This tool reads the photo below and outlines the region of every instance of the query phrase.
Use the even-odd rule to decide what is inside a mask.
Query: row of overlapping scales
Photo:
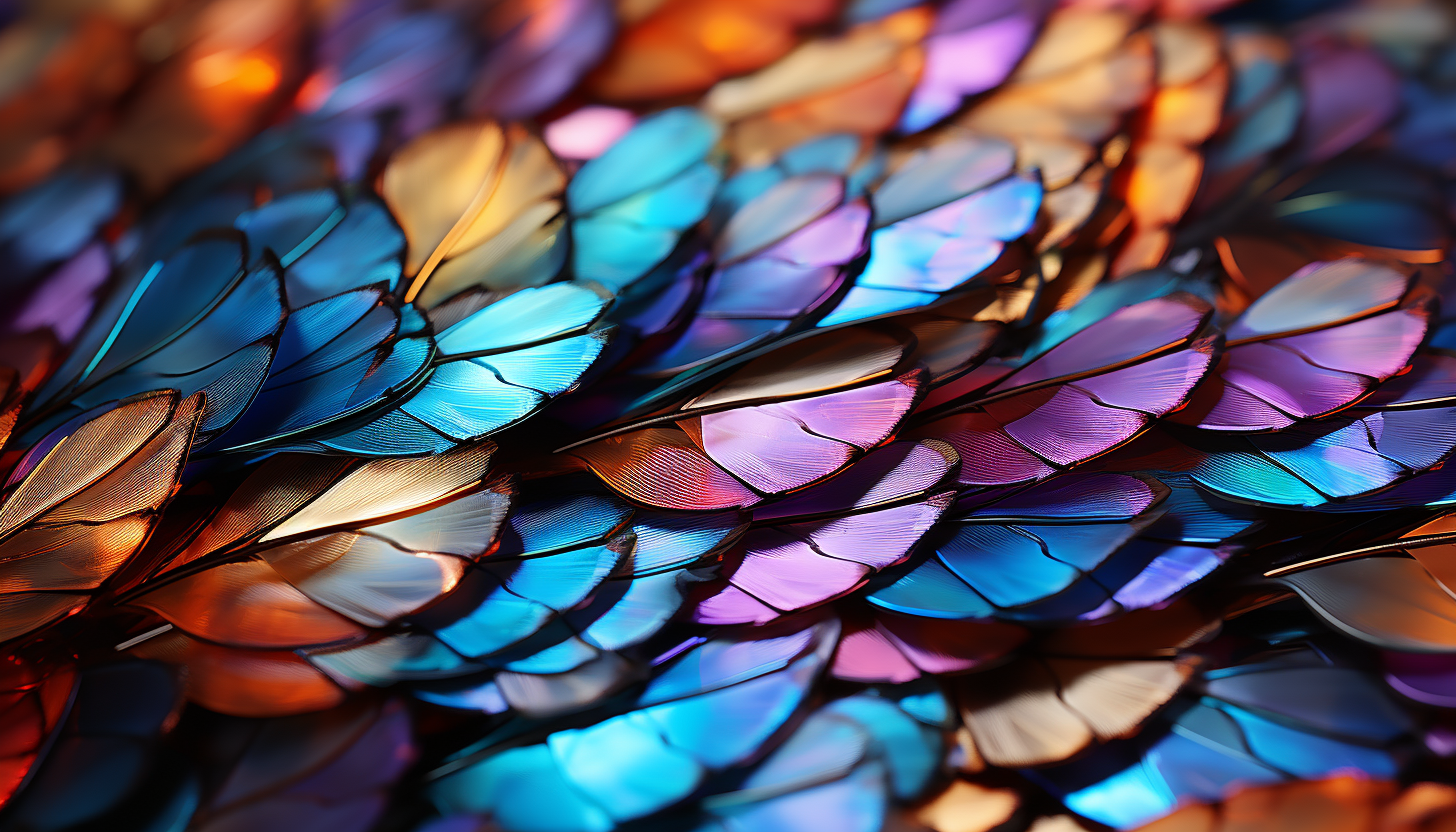
[[[7,647],[2,824],[18,829],[335,829],[522,830],[992,829],[1097,822],[1129,828],[1187,801],[1219,801],[1234,784],[1274,784],[1356,770],[1369,778],[1445,777],[1455,699],[1456,603],[1448,589],[1456,365],[1439,301],[1450,289],[1446,206],[1438,177],[1451,129],[1432,113],[1447,57],[1413,26],[1380,30],[1385,57],[1349,41],[1361,18],[1342,9],[1283,39],[1276,15],[1211,25],[1173,7],[1136,11],[979,4],[731,7],[785,44],[721,63],[642,56],[717,49],[693,0],[622,18],[615,42],[604,5],[563,3],[586,23],[513,42],[504,22],[481,62],[445,14],[369,7],[336,19],[301,111],[154,201],[188,166],[134,138],[58,168],[4,208],[6,320],[0,633]],[[539,130],[532,122],[606,52],[576,98],[633,107],[563,107]],[[794,32],[834,17],[841,26],[790,52]],[[500,116],[430,125],[462,93],[465,111]],[[1408,78],[1399,117],[1393,54]],[[1390,796],[1336,793],[1364,807]]]

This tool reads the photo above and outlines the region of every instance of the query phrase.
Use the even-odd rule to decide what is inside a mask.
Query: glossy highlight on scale
[[[61,0],[0,3],[0,740],[0,832],[1439,832],[1456,826],[1456,9],[1442,0]]]

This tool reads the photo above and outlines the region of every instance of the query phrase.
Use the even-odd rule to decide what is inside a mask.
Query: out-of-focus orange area
[[[218,0],[196,9],[189,17],[143,35],[155,34],[156,49],[165,55],[141,84],[134,102],[121,114],[117,125],[102,151],[132,171],[146,190],[161,190],[181,175],[219,158],[253,132],[270,107],[279,103],[278,90],[284,81],[298,75],[303,24],[297,0]]]
[[[587,82],[591,91],[609,101],[627,102],[702,91],[722,78],[759,69],[785,55],[794,47],[796,30],[829,20],[839,9],[836,0],[665,0],[659,3],[622,3],[618,11],[624,28],[606,59]]]
[[[299,0],[215,0],[211,2],[70,2],[51,6],[0,31],[0,190],[13,191],[35,183],[71,157],[99,154],[125,166],[149,192],[166,187],[178,177],[217,159],[252,134],[282,98],[280,90],[297,82],[307,16]]]
[[[1134,133],[1136,138],[1123,194],[1131,214],[1132,235],[1113,264],[1114,274],[1124,274],[1158,265],[1170,248],[1172,226],[1181,220],[1191,204],[1203,173],[1203,158],[1198,149],[1218,128],[1228,87],[1229,71],[1221,56],[1220,33],[1209,24],[1164,21],[1151,28],[1158,61],[1157,88],[1140,113],[1141,128]]]
[[[70,155],[77,144],[103,127],[107,110],[129,86],[139,69],[127,25],[102,15],[89,15],[77,20],[20,21],[0,32],[0,190],[13,191],[42,179]]]
[[[1297,782],[1237,791],[1220,805],[1188,805],[1169,815],[1140,828],[1138,832],[1451,832],[1456,829],[1456,788],[1439,783],[1417,783],[1403,789],[1395,783],[1338,776],[1327,780]]]
[[[280,78],[280,72],[275,62],[265,55],[239,55],[231,53],[215,53],[198,59],[191,66],[192,81],[200,88],[226,86],[239,94],[266,95],[277,88]]]
[[[744,165],[764,164],[793,145],[823,135],[840,132],[872,136],[892,128],[921,73],[925,57],[920,43],[934,22],[930,10],[918,7],[894,13],[881,20],[856,26],[841,35],[810,39],[773,64],[753,74],[719,82],[706,95],[703,107],[730,124],[731,153]]]

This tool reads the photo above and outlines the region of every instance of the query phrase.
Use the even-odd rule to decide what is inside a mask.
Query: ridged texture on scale
[[[354,832],[1285,832],[1456,830],[1456,640],[1456,275],[1456,12],[1436,0],[339,0],[82,0],[0,7],[0,832],[230,832],[300,828]]]

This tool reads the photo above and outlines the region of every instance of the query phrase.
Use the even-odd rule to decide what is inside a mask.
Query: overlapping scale
[[[932,14],[927,7],[917,6],[891,13],[884,18],[854,25],[841,32],[808,40],[772,64],[752,74],[719,82],[702,98],[705,110],[728,123],[727,140],[734,157],[744,164],[760,164],[800,142],[836,133],[871,136],[893,128],[925,65],[925,52],[921,42],[932,26]]]
[[[1229,84],[1229,70],[1221,56],[1219,32],[1209,24],[1186,20],[1164,20],[1150,27],[1157,60],[1156,88],[1142,110],[1142,124],[1125,162],[1127,172],[1119,190],[1130,214],[1131,236],[1124,242],[1113,265],[1113,274],[1124,275],[1161,264],[1172,248],[1173,230],[1192,204],[1205,167],[1201,145],[1218,130]]]
[[[898,127],[907,132],[921,131],[956,110],[965,98],[990,90],[1005,80],[1029,46],[1045,12],[1045,4],[993,2],[982,0],[961,0],[947,5],[937,13],[935,22],[924,40],[925,61],[921,76],[900,117]]]
[[[1449,244],[1449,227],[1438,206],[1439,198],[1419,172],[1395,160],[1357,159],[1335,164],[1272,206],[1275,217],[1295,229],[1417,263],[1438,261]],[[1342,194],[1339,204],[1331,204],[1330,194]]]
[[[1203,699],[1172,718],[1172,731],[1138,752],[1130,766],[1108,777],[1107,770],[1091,777],[1073,767],[1044,771],[1052,782],[1067,792],[1066,803],[1072,811],[1124,829],[1166,812],[1179,800],[1216,800],[1239,786],[1328,777],[1348,768],[1374,778],[1390,778],[1399,769],[1415,723],[1388,694],[1354,667],[1337,666],[1310,650],[1296,650],[1266,661],[1208,671],[1201,684]]]
[[[158,521],[160,511],[172,497],[193,438],[203,417],[201,396],[180,400],[174,392],[145,395],[93,414],[85,414],[42,439],[18,460],[5,483],[5,500],[0,505],[0,583],[6,615],[0,638],[9,641],[82,610],[97,592],[141,550]]]
[[[799,828],[811,823],[829,823],[840,829],[878,830],[896,806],[919,797],[937,772],[949,706],[938,693],[907,691],[901,699],[865,694],[838,700],[815,712],[735,790],[713,793],[702,800],[703,823],[697,829],[715,832],[733,832],[764,827]]]
[[[1316,261],[1354,255],[1419,264],[1438,263],[1449,246],[1450,222],[1437,189],[1421,169],[1400,158],[1377,154],[1345,154],[1314,171],[1294,176],[1265,193],[1257,212],[1220,230],[1224,234],[1213,242],[1226,268],[1247,295],[1257,296],[1300,266]]]
[[[1061,305],[1042,320],[1035,337],[1023,353],[1024,358],[1034,357],[1119,310],[1137,303],[1181,292],[1197,297],[1212,305],[1218,297],[1207,281],[1166,268],[1159,268],[1124,277],[1115,281],[1099,283],[1069,305]]]
[[[204,393],[207,407],[199,428],[201,441],[212,439],[240,418],[267,375],[283,322],[282,281],[277,266],[265,260],[250,268],[241,241],[222,237],[201,240],[178,251],[175,255],[131,273],[80,335],[69,357],[38,392],[20,436],[22,441],[35,442],[42,432],[92,408],[152,390],[175,389],[186,395]]]
[[[1013,173],[1014,151],[1002,141],[971,138],[948,141],[913,154],[870,194],[875,215],[870,242],[870,258],[845,296],[817,325],[824,326],[847,323],[924,306],[974,280],[1001,257],[1007,243],[1030,231],[1041,203],[1041,184],[1032,177]]]
[[[406,241],[388,212],[380,203],[366,197],[348,201],[332,190],[293,193],[241,214],[233,224],[248,237],[250,255],[256,260],[270,251],[284,271],[284,289],[289,307],[296,309],[347,291],[381,284],[387,292],[396,289],[401,276],[399,260]]]
[[[1084,619],[1096,619],[1123,611],[1157,607],[1186,590],[1241,553],[1245,542],[1265,529],[1267,524],[1259,511],[1207,494],[1185,477],[1158,474],[1159,481],[1170,489],[1161,516],[1122,552],[1090,576],[1091,580],[1107,588],[1107,597],[1099,606],[1078,616]],[[1089,601],[1098,597],[1098,593],[1089,593]]]
[[[1111,171],[1121,165],[1130,144],[1118,136],[1127,115],[1147,102],[1154,89],[1156,66],[1154,37],[1137,26],[1136,15],[1122,8],[1070,8],[1058,9],[1049,15],[1038,37],[1007,82],[976,101],[952,121],[953,127],[1006,139],[1016,145],[1019,164],[1039,170],[1047,192],[1046,207],[1053,220],[1042,244],[1048,246],[1064,243],[1084,228],[1097,208]]]
[[[1351,550],[1341,551],[1270,569],[1265,576],[1295,591],[1321,618],[1351,637],[1394,651],[1417,653],[1450,653],[1454,648],[1456,609],[1449,585],[1456,581],[1449,564],[1453,524],[1449,515],[1440,515],[1399,535]]]
[[[1140,747],[1128,748],[1124,763],[1111,756],[1057,769],[1046,769],[1039,773],[1061,793],[1069,810],[1119,828],[1133,828],[1172,810],[1178,801],[1217,801],[1236,788],[1331,776],[1352,769],[1374,778],[1392,778],[1401,767],[1401,743],[1408,743],[1414,722],[1386,693],[1357,669],[1333,665],[1308,649],[1264,661],[1207,672],[1201,685],[1203,696],[1171,717],[1171,731]]]
[[[597,281],[617,292],[627,287],[668,257],[684,232],[705,216],[722,174],[713,155],[721,129],[706,115],[686,107],[666,110],[641,120],[588,160],[570,180],[565,195],[573,242],[571,266],[578,277]],[[582,133],[576,144],[594,140],[593,133],[609,127],[588,121],[562,130]]]
[[[950,504],[953,493],[940,490],[957,463],[954,453],[946,444],[930,441],[921,443],[892,443],[872,452],[834,478],[756,510],[753,526],[721,571],[726,582],[715,585],[696,607],[694,619],[709,624],[763,623],[781,614],[818,605],[857,590],[873,575],[904,560]]]
[[[491,563],[472,576],[474,582],[461,589],[464,595],[481,597],[480,603],[462,617],[437,631],[436,637],[462,655],[471,658],[497,654],[537,633],[547,624],[586,599],[632,552],[636,539],[622,529],[631,509],[601,498],[586,496],[572,500],[561,500],[526,507],[512,518],[510,527],[522,536],[519,548],[508,539]],[[538,540],[520,531],[539,527],[547,534],[556,534],[547,525],[573,517],[576,526],[556,540]],[[510,665],[510,656],[499,661]]]
[[[590,492],[528,503],[515,510],[487,559],[463,579],[445,602],[415,622],[417,628],[356,646],[311,652],[310,661],[346,685],[381,685],[414,680],[416,695],[428,702],[461,709],[485,710],[510,708],[530,716],[550,715],[586,706],[636,678],[631,665],[620,654],[656,636],[683,605],[688,585],[697,578],[687,571],[731,543],[743,531],[744,521],[734,512],[693,517],[638,510],[612,498]]]
[[[1037,766],[1063,762],[1097,744],[1135,736],[1150,717],[1169,702],[1194,674],[1198,660],[1176,652],[1206,635],[1214,627],[1192,607],[1185,605],[1133,614],[1112,624],[1058,633],[1043,639],[1033,654],[1000,668],[964,676],[955,682],[955,695],[967,733],[960,743],[975,752],[969,759],[1003,767]]]
[[[1456,748],[1456,573],[1451,569],[1456,325],[1439,307],[1451,292],[1454,12],[1431,0],[1068,0],[1055,8],[1039,0],[501,0],[485,3],[103,0],[0,8],[0,287],[0,574],[1,829],[65,832],[316,828],[360,831],[1069,832],[1094,828],[1411,831],[1445,825],[1456,802],[1440,781]]]
[[[372,827],[386,812],[388,794],[418,755],[406,709],[397,701],[375,702],[360,701],[313,717],[288,717],[265,720],[247,720],[215,717],[207,732],[199,783],[193,782],[189,811],[176,821],[189,829],[212,832],[294,824],[361,832]]]
[[[17,717],[28,711],[27,718],[11,722],[7,739],[22,756],[12,759],[12,773],[22,775],[8,784],[23,787],[5,802],[5,822],[10,828],[58,831],[96,823],[105,824],[122,814],[140,824],[160,825],[175,822],[186,801],[173,799],[168,793],[166,740],[178,718],[180,683],[171,669],[153,662],[122,660],[84,668],[61,665],[42,675],[32,675],[22,688],[10,691]],[[39,759],[29,758],[34,768],[28,773],[13,766],[24,761],[27,744],[41,742]],[[13,672],[35,674],[35,669],[16,668]]]
[[[410,282],[402,298],[430,308],[475,285],[497,291],[540,285],[553,279],[562,267],[566,253],[562,193],[566,182],[557,162],[543,142],[519,126],[482,122],[450,124],[425,134],[396,152],[380,177],[379,191],[403,230],[407,243],[403,269]]]
[[[1443,406],[1390,410],[1374,405],[1335,417],[1265,435],[1256,434],[1227,443],[1198,442],[1184,458],[1187,472],[1196,483],[1230,499],[1272,506],[1312,507],[1365,497],[1440,464],[1456,446],[1456,437],[1447,428],[1450,412]]]
[[[648,684],[616,714],[583,728],[546,728],[536,741],[502,747],[490,735],[434,772],[429,793],[444,812],[487,815],[505,829],[532,830],[560,829],[605,830],[676,805],[693,793],[712,773],[741,765],[753,757],[789,719],[806,706],[810,686],[827,661],[838,630],[833,621],[743,637],[703,641],[665,660]],[[528,793],[534,796],[529,802],[518,798]]]
[[[1178,293],[1121,308],[1009,373],[1004,366],[970,374],[933,392],[922,409],[914,434],[941,439],[952,445],[963,460],[959,480],[965,486],[1000,486],[1038,480],[1123,444],[1148,428],[1155,419],[1181,407],[1213,362],[1214,343],[1201,335],[1211,309],[1194,296]]]
[[[817,173],[837,175],[845,179],[846,196],[861,196],[868,185],[883,175],[885,163],[885,152],[872,142],[849,133],[835,133],[796,144],[765,163],[745,165],[725,181],[714,197],[709,216],[711,227],[720,230],[734,212],[752,199],[791,177]]]
[[[1019,626],[995,621],[968,621],[956,622],[892,613],[883,609],[857,610],[845,604],[845,630],[836,654],[832,672],[838,678],[856,682],[903,683],[927,676],[956,674],[993,665],[1007,656],[1028,639],[1029,633]]]
[[[895,317],[894,321],[915,335],[915,361],[927,368],[932,386],[940,386],[971,372],[993,357],[993,352],[1010,333],[1025,323],[1037,295],[1035,279],[1029,276],[1017,281],[975,288],[921,313]]]
[[[1268,30],[1255,27],[1226,28],[1221,34],[1229,66],[1229,91],[1223,107],[1221,130],[1209,143],[1205,152],[1205,166],[1197,202],[1200,208],[1227,197],[1256,173],[1273,153],[1289,142],[1298,126],[1303,98],[1293,64],[1293,50],[1287,40]]]
[[[378,285],[340,293],[293,309],[285,322],[266,380],[238,421],[211,445],[219,451],[246,451],[292,441],[294,436],[336,432],[349,424],[347,419],[366,413],[416,386],[430,367],[431,344],[422,331],[425,321],[410,307],[400,308],[391,303]]]
[[[1075,588],[1162,516],[1159,506],[1169,491],[1157,481],[1118,474],[1069,474],[1010,494],[972,501],[973,508],[951,511],[929,557],[868,594],[870,603],[904,614],[949,619],[1070,617],[1104,603],[1114,587],[1103,587],[1092,602],[1079,597]],[[1085,589],[1095,589],[1098,581],[1092,576]]]
[[[714,244],[715,269],[704,278],[691,319],[671,343],[655,352],[641,367],[642,372],[668,376],[720,361],[808,326],[834,305],[843,292],[851,262],[863,254],[871,210],[863,198],[847,192],[847,182],[836,172],[809,172],[785,178],[738,206],[722,225]]]
[[[1341,410],[1405,367],[1425,335],[1428,307],[1406,295],[1414,279],[1390,267],[1352,259],[1306,266],[1257,300],[1226,331],[1226,345],[1214,378],[1201,386],[1186,409],[1174,417],[1174,421],[1214,430],[1276,430]]]
[[[390,294],[401,280],[398,260],[403,241],[384,208],[365,199],[345,208],[332,191],[298,193],[266,204],[237,218],[252,245],[243,246],[224,235],[203,237],[134,278],[82,335],[73,354],[42,389],[21,436],[29,441],[77,411],[160,386],[206,394],[208,407],[197,441],[213,453],[284,447],[381,455],[441,451],[508,426],[572,387],[602,351],[606,333],[592,328],[609,301],[594,289],[566,283],[523,290],[505,299],[489,293],[464,296],[433,314],[437,324]],[[243,259],[251,251],[256,263],[245,270]]]
[[[1233,219],[1233,232],[1215,241],[1220,255],[1242,293],[1255,297],[1292,270],[1286,266],[1355,253],[1393,256],[1411,263],[1434,262],[1447,232],[1429,184],[1395,158],[1340,153],[1366,140],[1393,117],[1397,81],[1382,57],[1330,30],[1314,39],[1285,38],[1266,30],[1237,30],[1226,36],[1234,75],[1227,116],[1229,127],[1210,145],[1208,170],[1199,200],[1205,208],[1234,196],[1240,188],[1262,196],[1265,205],[1255,221],[1231,215],[1231,205],[1223,208],[1224,219]],[[1255,178],[1282,147],[1284,155],[1305,164],[1335,160],[1312,172],[1305,171],[1270,189],[1277,171]],[[1349,95],[1357,87],[1368,94]],[[1271,221],[1279,230],[1270,234]]]
[[[574,282],[522,289],[497,300],[491,293],[466,295],[436,311],[436,320],[459,318],[431,337],[404,338],[382,345],[383,360],[363,365],[368,371],[351,394],[349,404],[382,400],[409,384],[407,395],[384,401],[389,406],[371,410],[368,420],[349,430],[321,436],[303,448],[377,456],[435,453],[493,434],[533,414],[553,398],[572,389],[601,354],[610,330],[595,326],[610,302],[598,290]],[[402,335],[423,327],[426,319],[408,305],[398,311]],[[304,404],[317,407],[312,396]]]
[[[751,507],[772,496],[798,489],[828,478],[891,437],[919,398],[920,374],[898,371],[905,351],[902,343],[890,337],[871,338],[874,351],[848,357],[831,349],[842,340],[832,336],[830,341],[805,340],[752,360],[703,393],[656,416],[615,429],[605,436],[569,448],[612,489],[634,501],[666,509],[712,510]]]
[[[1453,608],[1449,591],[1415,560],[1401,557],[1371,557],[1321,567],[1283,577],[1279,581],[1293,589],[1323,618],[1342,631],[1360,640],[1392,649],[1416,652],[1446,652],[1451,649]]]
[[[512,489],[508,481],[485,479],[494,447],[486,443],[461,448],[439,458],[387,459],[363,462],[278,456],[258,468],[189,540],[174,541],[171,559],[122,597],[124,602],[155,614],[168,624],[130,648],[131,652],[187,666],[189,697],[215,710],[249,716],[291,714],[339,703],[345,692],[293,651],[357,642],[437,602],[460,583],[474,560],[487,553],[509,507]]]

